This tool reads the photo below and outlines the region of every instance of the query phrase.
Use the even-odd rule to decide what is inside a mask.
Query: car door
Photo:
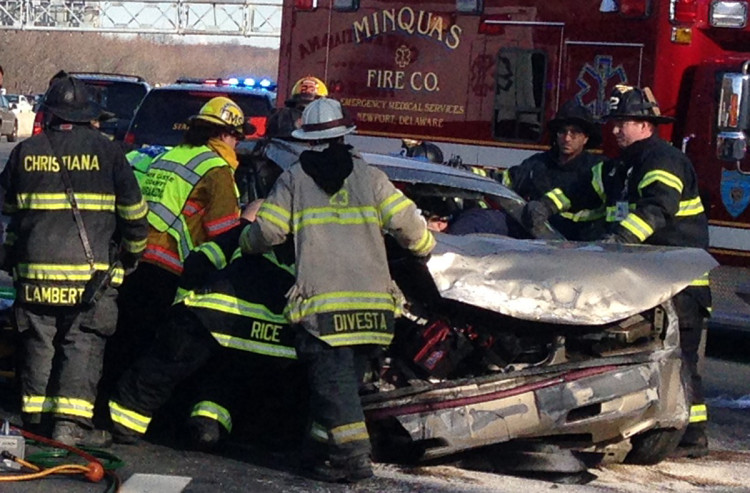
[[[12,132],[15,119],[15,116],[12,112],[9,107],[9,103],[6,97],[4,95],[0,97],[0,134],[5,135],[9,134]]]

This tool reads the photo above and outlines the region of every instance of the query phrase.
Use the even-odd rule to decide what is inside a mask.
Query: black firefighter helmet
[[[53,80],[44,101],[44,107],[55,116],[64,121],[78,123],[83,123],[98,119],[102,111],[101,107],[94,99],[88,87],[81,80],[66,74],[59,78]]]
[[[302,111],[295,107],[283,107],[275,111],[267,120],[265,135],[270,138],[287,139],[293,139],[292,132],[301,127],[301,123]]]
[[[600,125],[589,110],[575,100],[569,100],[563,104],[553,119],[549,121],[548,126],[550,134],[554,136],[560,128],[569,125],[577,125],[586,135],[588,139],[585,148],[596,148],[601,144],[602,138]]]
[[[617,85],[613,91],[609,101],[609,111],[605,118],[608,120],[628,120],[647,121],[657,124],[674,122],[674,118],[661,115],[658,103],[648,87],[642,89],[636,87],[624,85]]]
[[[402,146],[403,154],[408,157],[434,163],[440,164],[444,164],[444,157],[442,151],[437,145],[430,142],[406,138],[402,138]]]

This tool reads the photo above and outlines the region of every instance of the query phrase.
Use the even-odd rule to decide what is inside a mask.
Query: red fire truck
[[[574,98],[600,116],[605,113],[609,94],[617,83],[651,87],[664,114],[676,117],[676,124],[660,126],[661,136],[686,151],[699,174],[703,198],[710,217],[712,253],[728,268],[718,269],[714,277],[716,322],[735,325],[732,317],[738,316],[743,326],[750,320],[750,308],[734,295],[750,278],[750,167],[746,140],[750,127],[750,33],[748,0],[442,0],[403,2],[390,0],[284,0],[279,81],[279,94],[288,94],[296,79],[312,74],[326,81],[331,97],[338,98],[354,117],[358,129],[353,144],[366,151],[398,153],[402,137],[437,142],[446,157],[458,157],[466,164],[505,168],[519,163],[524,157],[547,147],[546,123],[566,100]],[[603,153],[617,155],[615,144],[606,126]]]

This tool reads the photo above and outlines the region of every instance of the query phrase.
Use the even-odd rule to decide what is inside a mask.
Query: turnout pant
[[[36,425],[42,422],[43,413],[52,413],[57,419],[68,419],[91,428],[97,387],[101,375],[106,338],[115,331],[117,317],[116,290],[110,288],[93,307],[59,307],[19,303],[14,306],[14,324],[20,338],[19,377],[22,397],[22,409],[24,425]]]
[[[154,345],[123,373],[112,394],[109,404],[110,415],[116,432],[127,435],[144,434],[155,412],[167,402],[177,385],[204,366],[221,347],[195,316],[183,305],[177,305],[172,308],[167,322],[157,333]]]
[[[106,349],[104,374],[101,386],[105,399],[126,368],[152,345],[157,331],[165,322],[170,307],[173,303],[179,278],[166,270],[149,263],[141,263],[135,271],[127,276],[119,290],[120,294],[118,299],[119,313],[117,324],[117,331],[108,343]]]
[[[703,331],[706,323],[705,310],[692,293],[690,287],[676,295],[674,301],[678,316],[680,332],[680,343],[683,363],[686,367],[688,375],[688,396],[690,404],[690,426],[705,426],[708,416],[703,393],[702,378],[698,369],[699,357],[699,348]]]
[[[217,421],[229,435],[234,430],[244,439],[249,438],[252,442],[263,441],[279,446],[296,441],[302,435],[304,423],[300,417],[305,415],[306,409],[304,398],[304,376],[300,366],[295,360],[260,355],[239,350],[222,348],[189,383],[186,390],[190,398],[190,418],[201,417]]]
[[[310,419],[306,454],[312,459],[344,459],[370,454],[372,450],[359,395],[359,389],[366,363],[369,357],[377,348],[373,346],[357,346],[331,347],[299,326],[295,328],[295,344],[298,357],[302,363],[306,364],[308,373],[308,386],[310,394],[309,411]]]

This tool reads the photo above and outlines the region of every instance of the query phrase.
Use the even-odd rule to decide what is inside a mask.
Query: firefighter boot
[[[43,413],[22,413],[21,417],[22,419],[22,425],[24,430],[38,435],[46,436],[50,436],[52,427],[52,423],[41,414]]]
[[[129,429],[123,426],[118,423],[114,423],[112,430],[112,438],[115,443],[125,445],[140,445],[143,441],[143,435]]]
[[[674,458],[698,458],[707,456],[709,453],[705,422],[701,423],[695,423],[691,424],[687,427],[686,431],[677,448],[670,456]]]
[[[214,448],[219,442],[222,436],[220,423],[216,420],[201,416],[194,416],[189,418],[188,423],[188,434],[191,446],[198,450],[209,450]]]
[[[90,429],[71,421],[63,420],[57,420],[54,426],[52,434],[52,439],[69,446],[77,446],[97,448],[105,448],[111,446],[112,440],[110,433],[105,430],[95,429]]]
[[[328,482],[336,482],[354,483],[369,478],[373,476],[372,463],[369,455],[359,455],[342,459],[332,459],[326,460],[315,465],[310,471],[310,476],[315,479]]]

